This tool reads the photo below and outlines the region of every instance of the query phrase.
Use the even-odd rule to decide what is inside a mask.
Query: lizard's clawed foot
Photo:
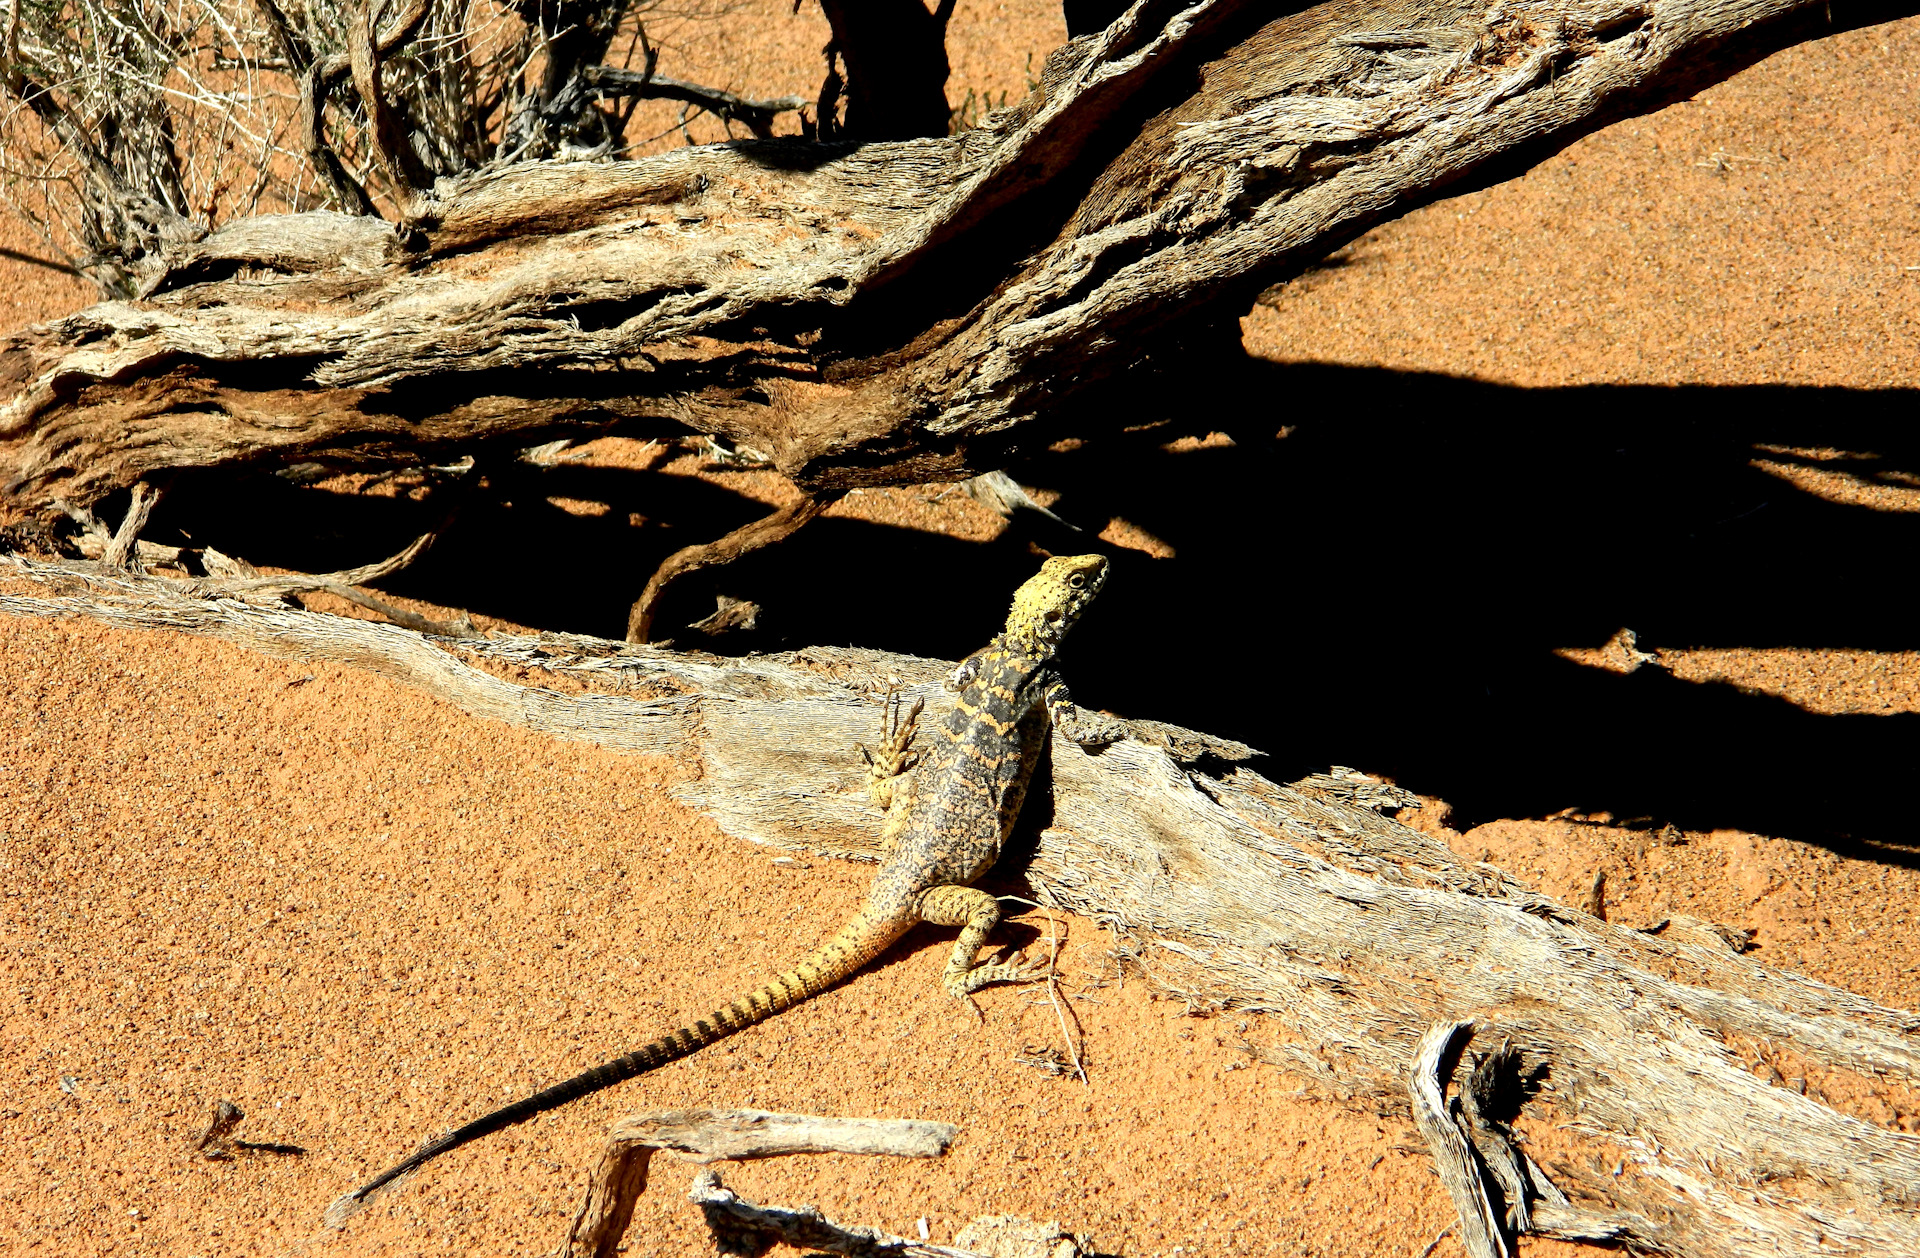
[[[869,769],[869,795],[873,802],[883,809],[889,808],[892,802],[895,780],[911,770],[920,760],[920,755],[911,750],[916,732],[917,721],[925,706],[924,698],[918,698],[902,720],[900,715],[898,691],[889,691],[883,712],[882,744],[877,752],[859,744],[858,748]]]
[[[1012,960],[1002,963],[976,966],[962,973],[951,975],[944,982],[949,993],[969,1006],[978,1016],[980,1011],[971,994],[985,986],[1000,983],[1028,983],[1044,981],[1051,977],[1052,967],[1049,961],[1030,961],[1017,953]]]

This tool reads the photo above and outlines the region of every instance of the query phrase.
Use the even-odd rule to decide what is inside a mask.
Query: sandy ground
[[[1248,315],[1246,366],[1197,390],[1194,414],[1136,416],[1138,431],[1033,455],[1015,475],[1116,550],[1116,578],[1069,653],[1082,701],[1238,736],[1270,751],[1270,777],[1342,762],[1389,774],[1435,800],[1412,819],[1557,896],[1577,901],[1604,868],[1613,920],[1641,925],[1678,912],[1751,930],[1758,957],[1908,1008],[1920,1006],[1920,847],[1900,798],[1920,723],[1920,651],[1894,601],[1920,537],[1920,449],[1908,429],[1920,258],[1912,201],[1915,21],[1796,48],[1690,103],[1594,135],[1515,182],[1438,205],[1373,233]],[[1062,991],[1084,1032],[1088,1086],[1016,1062],[1062,1042],[1054,1010],[1027,991],[987,992],[977,1026],[937,990],[945,933],[926,930],[854,981],[692,1060],[451,1156],[335,1236],[314,1230],[326,1201],[432,1132],[698,1015],[832,930],[861,894],[858,868],[782,868],[666,799],[680,769],[485,724],[381,680],[160,633],[0,619],[0,953],[9,992],[0,1028],[0,1249],[56,1254],[542,1253],[559,1243],[608,1124],[622,1114],[693,1104],[946,1119],[966,1130],[950,1157],[925,1164],[798,1158],[728,1170],[741,1192],[941,1241],[984,1213],[1053,1218],[1112,1254],[1422,1255],[1453,1214],[1407,1126],[1294,1095],[1297,1082],[1239,1050],[1270,1036],[1257,1019],[1196,1019],[1113,977],[1097,929],[1066,922]],[[708,468],[683,451],[603,440],[478,507],[389,593],[423,610],[470,609],[482,625],[615,633],[632,588],[605,588],[610,558],[642,579],[665,550],[747,519],[783,492],[765,473]],[[1086,544],[1000,520],[935,487],[855,495],[778,552],[678,594],[663,621],[680,630],[726,593],[762,603],[764,628],[725,649],[845,641],[952,658],[983,640],[1035,542]],[[264,563],[323,570],[385,554],[415,521],[405,492],[347,481],[155,520]],[[821,31],[775,6],[742,9],[729,34],[675,33],[687,75],[769,96],[816,85]],[[1026,53],[1059,37],[1044,12],[961,4],[953,89],[1020,90]],[[641,1206],[628,1253],[706,1252],[682,1168],[662,1167]],[[87,299],[66,277],[0,260],[0,325],[48,318]],[[242,1138],[306,1149],[207,1162],[190,1148],[217,1098],[245,1108]],[[1195,685],[1192,642],[1237,665],[1235,686]],[[1620,629],[1658,660],[1636,668]]]

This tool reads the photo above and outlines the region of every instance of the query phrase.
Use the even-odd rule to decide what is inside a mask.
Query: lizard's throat
[[[1009,626],[1001,636],[1008,647],[1041,662],[1051,659],[1065,635],[1066,627],[1063,622],[1025,622]]]

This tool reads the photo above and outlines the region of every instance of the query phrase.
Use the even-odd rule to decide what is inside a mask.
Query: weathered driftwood
[[[924,1120],[853,1119],[739,1110],[680,1110],[630,1117],[616,1124],[609,1133],[609,1142],[669,1150],[691,1162],[735,1161],[802,1154],[841,1153],[857,1155],[924,1158],[941,1156],[960,1132],[954,1125]]]
[[[959,1133],[953,1125],[921,1120],[846,1119],[745,1110],[677,1110],[630,1117],[616,1124],[589,1182],[587,1195],[572,1223],[562,1251],[568,1258],[609,1258],[618,1251],[647,1178],[651,1157],[657,1150],[669,1150],[684,1160],[702,1163],[802,1154],[839,1153],[872,1156],[939,1157]]]
[[[1278,786],[1236,762],[1246,749],[1187,731],[1136,721],[1139,736],[1093,754],[1067,743],[1051,749],[1051,790],[1029,803],[1030,847],[1012,853],[1040,901],[1090,916],[1112,930],[1141,971],[1199,1007],[1264,1011],[1284,1035],[1262,1055],[1308,1076],[1326,1093],[1408,1113],[1408,1081],[1422,1036],[1437,1023],[1472,1022],[1471,1040],[1451,1073],[1430,1072],[1436,1091],[1453,1081],[1486,1100],[1462,1105],[1464,1131],[1484,1163],[1505,1165],[1515,1186],[1502,1216],[1552,1236],[1608,1238],[1639,1250],[1693,1256],[1920,1253],[1920,1139],[1822,1103],[1820,1081],[1860,1077],[1908,1113],[1920,1107],[1920,1019],[1815,981],[1769,969],[1705,936],[1653,936],[1565,907],[1373,810],[1404,801],[1392,788],[1346,772]],[[879,696],[896,685],[938,719],[951,699],[940,685],[947,663],[829,648],[735,661],[561,636],[433,642],[397,627],[196,596],[190,587],[125,575],[96,575],[0,556],[0,581],[54,587],[45,597],[0,592],[0,613],[80,617],[217,636],[275,654],[342,660],[418,686],[476,714],[629,750],[691,756],[703,773],[678,794],[738,838],[872,860],[881,816],[865,800],[863,770],[850,748],[870,735]],[[592,683],[600,693],[573,696],[502,682],[465,659],[541,667]],[[1513,1131],[1531,1125],[1575,1144],[1530,1169]],[[1500,1092],[1528,1098],[1517,1116],[1496,1111]]]
[[[1028,101],[959,136],[852,146],[758,141],[690,149],[623,164],[530,162],[434,185],[399,223],[324,213],[253,219],[171,249],[139,301],[110,302],[0,342],[0,499],[43,510],[58,496],[82,505],[162,472],[298,461],[410,463],[490,440],[527,444],[620,421],[674,421],[763,450],[812,499],[861,485],[920,483],[994,469],[1029,423],[1098,405],[1097,391],[1178,328],[1241,313],[1251,295],[1378,223],[1438,197],[1508,176],[1602,124],[1679,99],[1787,44],[1913,11],[1917,0],[1340,0],[1277,15],[1252,0],[1142,0],[1109,27],[1057,50]]]

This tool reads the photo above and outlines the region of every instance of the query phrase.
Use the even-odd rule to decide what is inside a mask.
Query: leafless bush
[[[291,118],[289,85],[262,54],[264,33],[253,13],[230,0],[0,0],[5,42],[0,71],[0,192],[34,226],[53,255],[88,275],[108,295],[133,288],[131,263],[168,241],[194,239],[225,213],[249,213],[264,205],[298,206],[313,200],[312,176],[283,146]]]
[[[635,100],[651,94],[655,57],[640,18],[657,0],[0,0],[0,196],[36,230],[49,255],[93,280],[105,297],[135,296],[164,248],[196,241],[228,218],[329,207],[353,213],[394,215],[435,180],[503,162],[559,156],[597,156],[615,152]],[[611,86],[590,79],[616,43],[642,52],[646,69]],[[662,79],[677,91],[705,91]]]

